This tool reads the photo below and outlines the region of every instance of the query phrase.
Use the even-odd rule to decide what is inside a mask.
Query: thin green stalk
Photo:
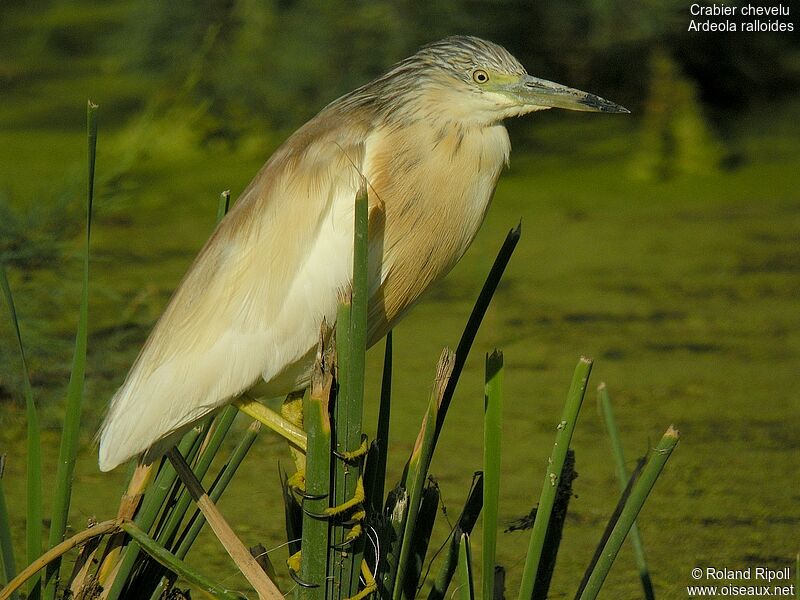
[[[254,421],[250,425],[222,469],[217,479],[209,490],[208,495],[214,503],[218,502],[233,477],[258,436],[261,426],[260,422]],[[181,559],[185,557],[199,534],[205,522],[205,518],[198,509],[181,536],[175,554]]]
[[[501,459],[502,413],[503,353],[496,350],[491,354],[486,356],[485,377],[484,457],[484,489],[482,573],[482,597],[486,600],[493,598],[494,588],[495,564],[497,537]]]
[[[228,405],[214,420],[214,429],[193,470],[197,478],[202,481],[213,461],[238,412],[236,407]],[[191,498],[187,490],[183,489],[174,506],[164,528],[159,533],[156,539],[160,544],[165,545],[171,544],[178,529],[186,514],[191,502]],[[198,436],[198,446],[202,444],[202,440]]]
[[[624,491],[629,479],[620,434],[618,429],[611,402],[605,383],[601,383],[598,387],[598,399],[605,423],[615,460],[616,472],[620,486],[620,492]],[[655,594],[640,534],[635,521],[630,529],[630,538],[640,579],[643,589],[645,600],[655,600]]]
[[[153,526],[161,510],[165,500],[170,492],[177,478],[177,473],[169,461],[165,461],[155,481],[148,489],[143,499],[141,507],[134,520],[137,527],[146,532]],[[129,577],[135,565],[141,549],[136,541],[132,541],[125,550],[121,560],[121,564],[112,583],[107,581],[106,585],[112,585],[106,600],[117,600],[123,592],[128,582]],[[197,429],[191,429],[183,438],[178,447],[181,454],[190,451],[200,433]]]
[[[456,350],[453,371],[444,394],[435,429],[434,446],[441,432],[447,412],[457,384],[478,330],[501,278],[521,236],[521,222],[514,229],[510,230],[498,253],[476,301]]]
[[[306,493],[311,497],[303,501],[302,531],[300,576],[302,580],[317,587],[307,588],[297,587],[295,595],[296,599],[323,600],[326,595],[326,577],[328,572],[329,536],[329,524],[327,518],[316,516],[325,512],[329,505],[332,435],[329,408],[334,381],[333,376],[332,352],[326,352],[324,346],[324,336],[322,334],[312,375],[311,390],[304,402],[304,422],[307,434]]]
[[[196,464],[193,468],[196,477],[201,480],[207,472],[234,420],[238,412],[234,406],[228,406],[214,419],[208,419],[200,434],[194,442],[192,450],[187,455],[187,459],[193,460],[203,445],[205,445]],[[177,482],[173,487],[171,500],[166,503],[167,508],[162,514],[159,526],[155,528],[153,536],[160,545],[169,548],[174,544],[177,532],[189,509],[191,498],[187,490]],[[158,588],[165,574],[162,567],[157,564],[149,564],[145,570],[137,575],[138,590],[143,594],[145,589]],[[213,422],[214,430],[210,431]]]
[[[679,432],[670,426],[667,430],[650,456],[639,477],[634,484],[627,500],[597,562],[587,580],[586,585],[578,597],[581,600],[592,600],[596,598],[623,542],[666,463],[679,440]]]
[[[471,535],[473,528],[482,509],[484,473],[478,472],[475,476],[467,499],[455,527],[451,533],[447,552],[442,563],[439,573],[428,596],[428,600],[442,600],[450,584],[458,563],[458,557],[461,535],[465,533]]]
[[[472,573],[472,562],[469,535],[465,533],[460,538],[459,550],[458,571],[459,584],[458,591],[460,600],[474,600],[474,583]]]
[[[394,589],[392,594],[393,600],[399,600],[404,596],[406,575],[408,571],[415,530],[424,485],[434,448],[435,440],[435,426],[444,391],[451,376],[454,363],[454,353],[445,347],[439,360],[436,377],[430,399],[427,413],[422,425],[410,458],[406,466],[409,507],[402,539],[401,549]]]
[[[253,421],[225,463],[209,490],[208,495],[212,502],[217,503],[235,474],[243,460],[256,440],[262,424],[257,421]],[[172,550],[173,554],[179,559],[184,559],[196,540],[206,522],[204,515],[198,509],[194,513]],[[151,600],[159,600],[167,586],[176,576],[168,572],[160,581],[151,595]]]
[[[243,600],[245,596],[237,592],[222,587],[207,578],[176,557],[150,537],[141,529],[131,522],[124,522],[122,527],[146,553],[168,569],[178,574],[189,582],[218,598],[229,600]]]
[[[72,368],[66,396],[66,408],[59,454],[49,540],[50,547],[54,547],[64,539],[70,506],[74,469],[78,446],[86,364],[88,328],[89,278],[89,253],[91,229],[97,137],[97,106],[90,101],[87,105],[88,169],[88,180],[84,261],[81,303],[77,330]],[[59,558],[48,566],[45,577],[45,599],[51,600],[55,598],[57,580],[61,562]]]
[[[0,585],[4,586],[17,575],[15,559],[11,534],[11,530],[3,483],[3,474],[5,463],[5,455],[0,455]],[[18,596],[15,592],[11,597],[16,600]]]
[[[148,533],[162,545],[167,546],[172,542],[167,539],[166,529],[172,526],[172,521],[178,512],[179,522],[184,516],[188,506],[180,506],[179,502],[186,490],[179,478],[174,481],[169,493],[162,503],[163,507],[155,524],[148,529]],[[185,460],[191,464],[195,461],[212,423],[214,417],[210,416],[204,419],[197,427],[192,429],[187,435],[191,435],[192,443],[188,451],[184,454]],[[143,583],[145,579],[137,575],[137,583]]]
[[[8,309],[12,327],[15,332],[22,372],[23,392],[26,404],[27,438],[26,442],[27,448],[26,481],[27,490],[26,505],[26,552],[27,564],[30,564],[41,555],[43,538],[42,525],[43,510],[42,505],[41,445],[38,415],[29,378],[28,369],[13,297],[3,265],[0,265],[0,282]],[[41,591],[41,576],[37,575],[27,583],[28,597],[32,599],[39,598]],[[7,559],[6,573],[9,579],[13,578],[8,569],[15,571],[13,548],[8,555],[4,554]]]
[[[593,361],[582,356],[575,370],[562,417],[558,425],[556,438],[543,483],[535,519],[531,534],[518,600],[529,600],[533,597],[535,583],[561,475],[562,471],[585,392]]]

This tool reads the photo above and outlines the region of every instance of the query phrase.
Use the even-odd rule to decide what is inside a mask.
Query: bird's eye
[[[489,76],[487,72],[481,69],[473,71],[472,77],[475,82],[481,84],[485,83],[489,80]]]

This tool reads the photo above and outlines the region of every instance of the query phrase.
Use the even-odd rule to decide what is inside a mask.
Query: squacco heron
[[[597,96],[528,75],[522,65],[503,47],[474,37],[459,36],[432,43],[398,64],[381,77],[332,102],[294,134],[270,158],[208,240],[180,284],[111,403],[100,433],[99,466],[105,472],[145,450],[156,457],[177,434],[259,382],[260,394],[277,397],[304,389],[309,383],[321,321],[335,321],[338,290],[348,287],[352,276],[353,200],[363,180],[367,184],[369,203],[369,259],[368,346],[383,338],[428,287],[449,272],[469,247],[487,212],[499,175],[509,159],[510,141],[503,120],[550,108],[618,113],[628,110]]]

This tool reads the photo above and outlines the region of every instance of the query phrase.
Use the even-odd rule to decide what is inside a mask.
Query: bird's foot
[[[335,456],[346,462],[352,462],[366,455],[369,449],[368,440],[366,435],[362,433],[361,443],[357,449],[351,451],[339,452],[335,450],[332,451]]]

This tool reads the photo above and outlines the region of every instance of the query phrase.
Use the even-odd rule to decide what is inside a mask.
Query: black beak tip
[[[622,106],[595,95],[591,94],[587,94],[587,96],[583,99],[580,102],[591,109],[600,112],[622,114],[629,114],[630,110]]]

